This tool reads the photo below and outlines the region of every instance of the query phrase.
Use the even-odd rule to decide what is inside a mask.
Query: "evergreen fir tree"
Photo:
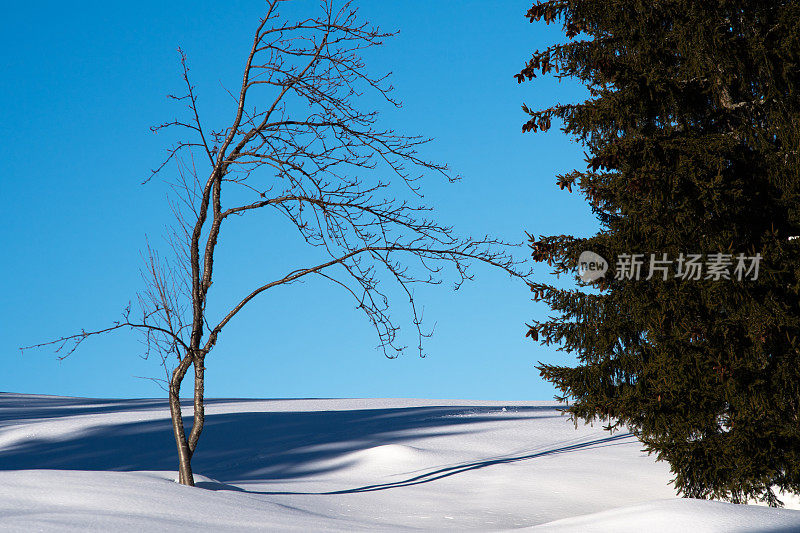
[[[600,232],[588,239],[562,235],[531,237],[534,259],[548,262],[558,273],[575,273],[580,253],[588,249],[608,259],[609,271],[599,279],[565,291],[544,283],[531,283],[534,299],[545,301],[557,313],[554,318],[530,324],[529,336],[577,356],[576,367],[539,364],[541,375],[556,386],[574,421],[603,420],[611,432],[624,426],[639,438],[647,451],[670,464],[677,490],[687,497],[717,498],[739,503],[754,499],[781,506],[775,491],[800,492],[800,238],[800,196],[800,1],[688,0],[552,0],[535,4],[526,14],[531,22],[559,23],[567,39],[537,52],[516,76],[519,83],[543,74],[579,79],[588,89],[591,98],[580,104],[562,104],[536,111],[523,107],[529,117],[522,131],[547,130],[553,122],[586,147],[588,167],[556,177],[561,189],[583,193],[600,222]],[[619,258],[624,254],[644,254],[640,279],[628,279]],[[737,280],[737,255],[761,256],[757,280],[752,272]],[[702,254],[702,279],[683,279],[689,254]],[[716,259],[720,264],[730,259],[728,279],[715,277],[708,264]],[[651,257],[671,260],[668,272],[655,268],[649,280]]]

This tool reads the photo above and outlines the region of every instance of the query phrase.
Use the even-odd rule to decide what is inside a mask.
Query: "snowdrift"
[[[668,468],[642,453],[638,442],[626,433],[609,434],[594,426],[573,427],[550,402],[482,402],[427,400],[211,400],[206,409],[206,428],[193,462],[198,488],[175,484],[175,457],[165,400],[104,400],[9,394],[0,394],[0,529],[14,531],[394,531],[401,530],[552,531],[693,531],[800,531],[800,511],[674,498]]]

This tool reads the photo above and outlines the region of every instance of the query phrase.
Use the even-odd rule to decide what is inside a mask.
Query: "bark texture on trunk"
[[[190,457],[194,454],[199,438],[204,426],[204,355],[197,355],[194,359],[194,376],[193,421],[192,429],[188,438],[188,444],[190,453]]]
[[[169,390],[169,402],[173,431],[177,447],[179,463],[179,483],[190,486],[194,486],[194,481],[191,466],[191,451],[186,436],[184,427],[180,401],[180,389],[182,380],[193,360],[192,356],[188,355],[182,359],[180,363],[173,372]]]

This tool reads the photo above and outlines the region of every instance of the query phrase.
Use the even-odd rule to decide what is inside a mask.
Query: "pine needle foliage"
[[[721,499],[738,503],[757,500],[779,507],[778,491],[800,493],[800,238],[800,187],[800,1],[554,0],[534,4],[526,15],[531,22],[560,24],[565,40],[535,52],[516,78],[521,83],[545,75],[579,80],[590,92],[583,103],[562,103],[540,111],[522,107],[527,116],[523,132],[544,131],[557,124],[586,149],[586,167],[556,177],[556,184],[565,192],[583,194],[600,222],[599,233],[587,239],[567,235],[530,237],[534,260],[548,262],[556,273],[575,275],[579,253],[589,249],[610,261],[606,276],[568,291],[543,283],[530,284],[535,300],[545,301],[555,313],[547,321],[530,323],[529,336],[545,345],[554,345],[578,358],[575,367],[539,363],[541,375],[556,386],[574,422],[602,420],[610,431],[625,427],[639,438],[647,451],[670,464],[676,488],[685,497]],[[681,254],[742,254],[762,257],[757,279],[679,279],[675,264],[665,281],[659,273],[647,279],[650,253],[675,259]],[[617,279],[616,257],[637,253],[646,254],[640,279]]]

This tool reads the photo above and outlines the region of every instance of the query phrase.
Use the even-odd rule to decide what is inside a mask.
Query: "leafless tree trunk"
[[[88,336],[127,326],[143,332],[148,348],[161,356],[179,460],[179,482],[194,485],[191,461],[204,426],[204,362],[225,326],[251,301],[267,290],[311,276],[323,277],[348,291],[376,330],[382,350],[390,358],[404,350],[397,337],[398,329],[390,318],[388,300],[379,283],[380,273],[397,282],[407,295],[420,350],[426,336],[411,288],[416,283],[440,284],[443,267],[454,267],[456,288],[469,278],[468,265],[476,260],[499,268],[513,276],[525,278],[503,242],[492,238],[462,238],[429,217],[430,208],[419,204],[419,179],[429,172],[454,181],[446,166],[423,159],[415,150],[429,140],[378,127],[378,112],[361,110],[358,105],[364,92],[375,92],[391,105],[397,105],[386,78],[368,75],[360,53],[392,36],[359,20],[350,2],[335,8],[333,0],[326,0],[319,16],[290,22],[278,15],[279,0],[269,1],[266,16],[259,22],[247,57],[231,123],[223,129],[208,129],[202,122],[184,53],[180,54],[187,94],[171,97],[187,104],[188,119],[170,121],[152,129],[181,128],[191,136],[173,146],[154,176],[175,161],[177,179],[169,181],[175,194],[172,206],[178,221],[172,239],[175,261],[164,261],[148,244],[143,273],[147,288],[139,295],[140,319],[133,320],[129,306],[121,321],[104,330],[81,333],[54,341],[70,353]],[[302,266],[277,279],[266,280],[228,310],[208,309],[217,244],[225,221],[264,209],[275,209],[292,222],[305,242],[324,251],[329,258],[317,264]],[[187,436],[180,401],[181,385],[190,368],[194,369],[193,424]],[[412,200],[398,199],[402,192]]]

